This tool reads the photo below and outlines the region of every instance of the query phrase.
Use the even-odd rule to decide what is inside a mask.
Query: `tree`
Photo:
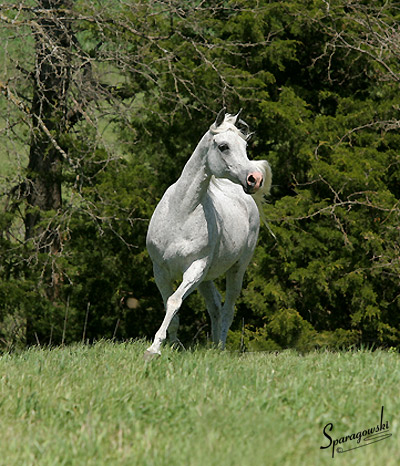
[[[396,32],[397,7],[394,2],[326,1],[320,0],[187,2],[154,0],[100,2],[36,0],[24,3],[10,1],[0,6],[2,49],[0,124],[2,176],[1,180],[0,247],[0,318],[8,329],[19,325],[23,316],[31,316],[30,341],[53,342],[80,340],[84,325],[87,338],[145,336],[153,334],[162,313],[144,243],[148,218],[165,188],[175,180],[199,138],[223,104],[233,111],[243,106],[246,119],[255,134],[249,149],[250,156],[269,160],[273,170],[273,195],[265,212],[277,241],[264,229],[243,291],[232,341],[243,339],[249,347],[266,348],[318,346],[367,342],[397,346],[400,327],[398,316],[399,236],[398,108],[399,104]],[[195,295],[182,311],[183,332],[205,336],[207,327],[201,302]],[[125,306],[129,297],[134,307]]]
[[[251,270],[251,278],[244,296],[244,302],[259,318],[255,332],[248,331],[248,344],[266,348],[296,344],[304,348],[332,343],[339,345],[360,343],[386,345],[398,345],[399,331],[398,309],[399,251],[399,236],[398,145],[398,105],[396,45],[389,47],[395,33],[396,5],[390,2],[376,2],[368,7],[362,2],[310,2],[306,14],[299,9],[291,10],[291,16],[296,20],[290,25],[297,45],[297,60],[291,63],[292,76],[284,76],[278,99],[262,103],[264,115],[271,130],[267,138],[270,144],[270,160],[283,197],[269,208],[269,216],[279,239],[269,250],[258,250],[258,270]],[[312,4],[322,7],[313,12]]]
[[[28,160],[13,166],[2,188],[9,198],[6,204],[11,219],[4,224],[6,237],[13,233],[16,255],[19,248],[23,261],[20,267],[10,269],[21,283],[39,281],[35,287],[38,300],[35,312],[27,306],[22,311],[36,323],[28,326],[28,340],[55,339],[53,320],[58,320],[58,338],[63,314],[69,314],[70,326],[73,312],[79,315],[88,307],[81,301],[90,299],[93,313],[94,289],[99,289],[87,275],[76,269],[84,240],[77,244],[74,240],[75,235],[86,234],[96,243],[104,234],[113,245],[115,238],[132,254],[144,244],[144,228],[139,228],[139,236],[134,237],[135,226],[150,215],[149,207],[162,192],[151,179],[155,175],[149,164],[156,166],[161,159],[169,174],[160,184],[169,184],[192,144],[187,141],[198,138],[182,117],[208,125],[211,106],[216,110],[227,101],[238,102],[240,94],[263,84],[262,80],[235,66],[236,48],[247,46],[222,30],[225,20],[242,13],[240,3],[214,3],[210,6],[200,2],[182,6],[180,2],[111,2],[105,7],[98,3],[67,0],[38,0],[25,4],[9,2],[0,6],[4,43],[4,71],[0,81],[5,103],[5,136],[9,136],[10,155],[22,149]],[[109,184],[111,178],[123,170],[129,171],[141,183],[143,202],[136,198],[126,204]],[[106,313],[116,312],[114,293],[111,286],[106,299],[113,303]],[[171,155],[179,147],[180,159],[166,161],[165,151]],[[151,155],[151,149],[161,146],[163,150],[158,158]],[[213,44],[214,30],[221,30],[219,44]],[[174,138],[173,134],[183,129],[188,139]],[[132,230],[119,226],[120,218],[126,218]],[[77,288],[71,284],[81,283],[83,277],[91,282]],[[121,277],[116,273],[114,286],[119,289]],[[124,147],[134,154],[129,161]],[[25,236],[21,236],[22,220],[25,227]],[[11,146],[15,139],[21,141],[19,146]],[[161,141],[154,141],[156,132],[161,136]],[[156,179],[160,181],[165,173],[159,172]],[[93,257],[85,257],[86,267]],[[115,252],[108,242],[109,254]],[[150,144],[148,134],[153,134]]]

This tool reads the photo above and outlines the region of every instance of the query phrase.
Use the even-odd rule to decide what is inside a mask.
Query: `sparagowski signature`
[[[372,427],[351,434],[334,439],[327,433],[333,431],[333,423],[326,424],[323,430],[324,435],[329,441],[329,445],[321,446],[320,449],[324,449],[332,447],[332,458],[334,458],[335,451],[338,453],[343,453],[370,445],[370,444],[378,442],[388,438],[392,435],[389,431],[389,421],[383,421],[384,406],[382,405],[380,423]],[[347,446],[347,443],[352,441],[356,441],[357,445],[349,443]],[[366,443],[360,444],[362,441]]]

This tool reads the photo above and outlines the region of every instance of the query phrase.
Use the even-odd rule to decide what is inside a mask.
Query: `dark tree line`
[[[400,338],[399,295],[399,117],[398,3],[343,0],[276,1],[127,1],[34,0],[0,3],[1,70],[0,75],[0,335],[5,349],[23,342],[49,344],[82,339],[143,337],[151,335],[161,319],[161,308],[144,242],[148,219],[165,188],[175,180],[197,142],[223,104],[232,112],[244,107],[243,115],[255,134],[249,153],[256,158],[267,158],[273,167],[274,189],[265,213],[278,240],[263,230],[237,311],[236,328],[229,337],[233,348],[241,342],[249,348],[264,349],[294,346],[301,348],[369,343],[397,347]],[[206,340],[209,329],[201,300],[194,294],[182,310],[183,338]]]

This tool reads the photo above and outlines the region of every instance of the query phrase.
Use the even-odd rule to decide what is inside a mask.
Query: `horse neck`
[[[206,192],[211,178],[211,174],[208,169],[206,159],[207,150],[210,138],[210,134],[206,133],[198,145],[190,158],[186,164],[180,176],[175,185],[172,204],[181,213],[185,212],[190,213],[194,211],[197,206],[201,203],[202,199]]]

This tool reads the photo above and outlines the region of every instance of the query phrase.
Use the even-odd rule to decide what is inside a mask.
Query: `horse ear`
[[[241,108],[237,114],[236,117],[235,122],[235,126],[239,128],[240,116],[241,113],[243,109]]]
[[[239,118],[241,114],[242,110],[241,108],[235,118],[235,122],[234,124],[240,131],[244,136],[246,140],[249,140],[251,136],[254,133],[250,133],[248,124]]]
[[[216,127],[220,126],[223,122],[225,118],[226,111],[226,107],[223,107],[218,114],[216,119],[215,122],[215,127]]]

